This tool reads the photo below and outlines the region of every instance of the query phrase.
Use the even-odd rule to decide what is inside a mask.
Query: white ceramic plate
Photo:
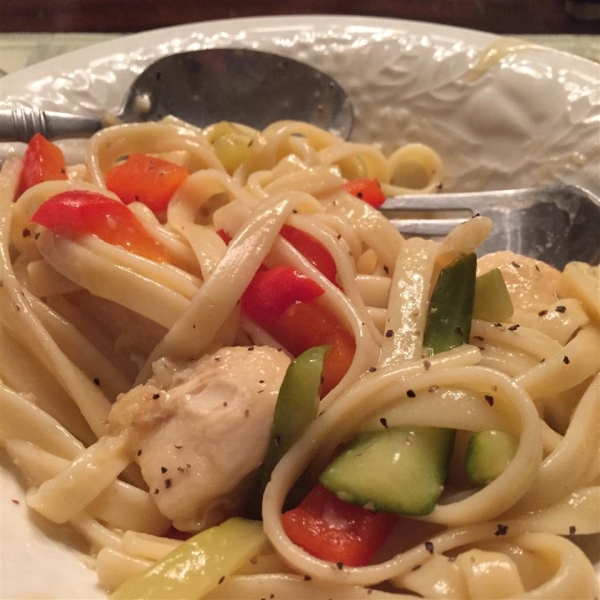
[[[139,34],[89,47],[28,68],[0,80],[0,108],[17,104],[36,105],[46,109],[88,113],[117,109],[129,83],[149,63],[166,54],[186,50],[233,45],[271,51],[305,61],[333,75],[349,93],[356,110],[355,139],[376,142],[388,150],[408,141],[420,141],[435,147],[447,165],[446,189],[476,190],[521,187],[556,181],[575,183],[600,193],[598,122],[600,118],[599,66],[591,62],[552,50],[519,43],[507,43],[490,34],[421,23],[358,17],[321,16],[248,19],[202,23]],[[37,518],[26,509],[23,487],[4,454],[0,454],[0,598],[104,598],[95,581],[95,574],[84,565],[85,555],[76,550],[76,537]]]

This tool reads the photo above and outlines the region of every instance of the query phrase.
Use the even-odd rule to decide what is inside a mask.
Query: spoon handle
[[[83,116],[42,110],[34,107],[20,107],[15,109],[0,109],[0,141],[19,141],[27,143],[36,133],[40,133],[48,139],[75,137],[89,135],[101,129],[103,125],[101,119],[97,117]]]

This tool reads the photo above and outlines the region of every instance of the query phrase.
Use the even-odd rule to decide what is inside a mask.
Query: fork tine
[[[391,222],[399,232],[405,235],[431,237],[447,235],[453,228],[465,222],[465,218],[446,218],[442,219],[390,219]]]
[[[379,208],[382,212],[399,210],[414,211],[424,211],[473,210],[473,205],[481,201],[481,194],[452,194],[410,195],[389,197]]]

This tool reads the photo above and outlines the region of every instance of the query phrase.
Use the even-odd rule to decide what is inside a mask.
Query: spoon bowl
[[[36,133],[41,133],[49,139],[90,135],[108,124],[157,121],[170,114],[199,127],[224,120],[231,120],[259,129],[279,120],[297,120],[306,122],[331,131],[345,138],[349,137],[353,122],[353,109],[347,94],[335,80],[320,71],[301,62],[270,53],[238,48],[221,48],[179,53],[163,57],[146,68],[134,81],[126,93],[121,109],[115,114],[89,117],[22,107],[0,111],[0,141],[28,141]]]

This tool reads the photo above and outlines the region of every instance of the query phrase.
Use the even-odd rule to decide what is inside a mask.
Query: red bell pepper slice
[[[376,178],[355,178],[342,185],[342,189],[362,200],[376,209],[385,202],[386,198],[382,191],[379,183]]]
[[[107,188],[118,196],[126,204],[134,202],[141,202],[155,212],[165,211],[172,197],[188,175],[187,170],[180,166],[158,158],[138,153],[134,153],[129,156],[125,162],[112,168],[106,173],[105,178]]]
[[[345,502],[319,484],[309,493],[299,506],[282,514],[282,525],[291,541],[319,559],[354,567],[367,565],[386,540],[397,520],[396,516],[388,513],[371,511]]]
[[[257,272],[253,278],[242,296],[241,303],[242,311],[253,320],[263,326],[271,325],[292,305],[296,302],[310,302],[325,292],[319,285],[307,277],[288,266],[279,266],[272,269]]]
[[[325,362],[321,392],[323,397],[339,383],[352,363],[355,351],[355,341],[354,337],[327,308],[315,302],[306,303],[302,302],[297,302],[292,305],[267,328],[273,337],[295,356],[299,355],[310,348],[321,345],[329,345],[330,349]]]
[[[333,258],[325,246],[319,241],[311,235],[297,228],[285,224],[281,229],[280,234],[286,240],[325,276],[333,283],[337,285],[337,267]]]
[[[241,299],[241,308],[243,313],[265,329],[284,347],[296,357],[313,346],[329,345],[330,349],[325,363],[321,392],[324,396],[335,387],[344,376],[353,360],[355,349],[355,341],[353,336],[328,309],[313,301],[325,292],[318,284],[288,266],[281,266],[257,272],[248,286]]]
[[[31,220],[44,226],[63,236],[75,236],[85,234],[94,234],[107,243],[124,247],[133,253],[160,262],[169,262],[169,251],[151,236],[132,212],[122,203],[97,192],[82,190],[70,190],[58,194],[50,198],[36,210]]]
[[[26,150],[23,160],[23,167],[21,172],[18,190],[19,196],[27,190],[37,184],[45,181],[60,180],[67,180],[66,167],[65,160],[62,152],[56,145],[44,138],[41,134],[37,133],[31,139]]]

